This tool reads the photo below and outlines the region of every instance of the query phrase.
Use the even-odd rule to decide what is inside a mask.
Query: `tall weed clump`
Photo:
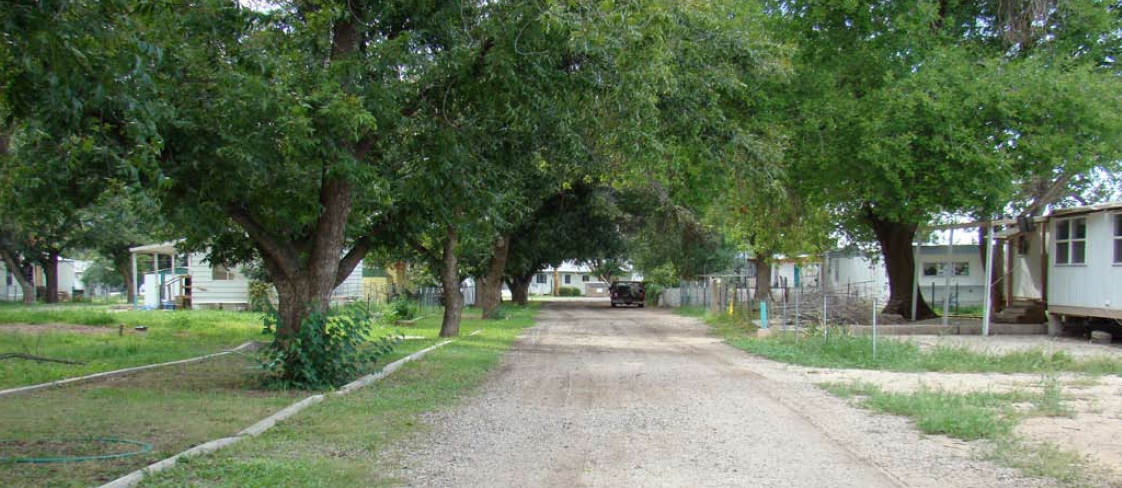
[[[262,367],[267,373],[267,382],[282,387],[308,389],[322,389],[338,387],[370,371],[378,359],[390,354],[401,340],[401,336],[377,327],[374,316],[365,307],[353,306],[324,312],[314,311],[303,322],[299,330],[285,348],[278,340],[265,350]],[[267,329],[270,322],[275,325],[278,318],[271,313],[266,319]]]

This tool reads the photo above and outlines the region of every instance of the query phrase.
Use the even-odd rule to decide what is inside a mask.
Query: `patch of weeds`
[[[1085,458],[1076,453],[1050,443],[1031,444],[1018,439],[1004,439],[995,443],[987,455],[991,461],[1014,468],[1029,476],[1050,478],[1059,481],[1065,486],[1072,488],[1087,488],[1107,486],[1093,467],[1091,467]]]
[[[735,347],[772,360],[813,367],[872,369],[907,372],[944,372],[967,373],[993,372],[1000,373],[1044,373],[1075,372],[1093,374],[1122,374],[1122,359],[1103,357],[1078,359],[1063,351],[1050,352],[1039,348],[1007,352],[1002,354],[975,351],[966,347],[943,345],[924,350],[911,341],[894,338],[878,338],[877,353],[873,355],[873,341],[870,336],[839,333],[832,328],[828,336],[816,330],[807,337],[775,336],[763,338],[734,333],[726,318],[707,315],[705,319],[713,328],[714,332]]]
[[[860,402],[863,406],[880,411],[904,416],[914,419],[921,430],[929,434],[941,434],[965,440],[996,439],[1010,434],[1017,423],[1017,416],[1011,404],[1028,400],[1024,393],[973,392],[962,394],[923,388],[908,394],[878,392]]]
[[[690,317],[698,318],[702,318],[706,316],[707,312],[706,308],[701,306],[684,306],[673,309],[679,315]]]
[[[1052,376],[1047,376],[1042,381],[1042,393],[1033,399],[1034,409],[1029,413],[1033,416],[1048,417],[1074,417],[1075,413],[1073,409],[1066,404],[1062,391],[1062,385],[1056,377]]]
[[[940,434],[968,441],[981,440],[988,441],[991,447],[986,454],[991,461],[1017,469],[1028,476],[1053,478],[1071,488],[1089,488],[1093,486],[1103,486],[1098,476],[1085,460],[1076,453],[1064,450],[1055,445],[1030,443],[1014,435],[1013,430],[1018,422],[1026,416],[1062,416],[1071,414],[1071,409],[1065,405],[1060,382],[1054,376],[1043,379],[1041,392],[1014,391],[1005,393],[987,392],[956,393],[925,388],[909,393],[886,392],[874,384],[858,381],[847,383],[822,383],[819,387],[837,396],[849,399],[859,406],[881,412],[904,416],[913,420],[921,431],[928,434]],[[1017,406],[1028,402],[1034,408],[1020,413]]]
[[[852,382],[830,382],[817,384],[819,387],[834,395],[844,399],[851,399],[855,397],[869,397],[881,391],[875,384],[862,381],[854,381]]]

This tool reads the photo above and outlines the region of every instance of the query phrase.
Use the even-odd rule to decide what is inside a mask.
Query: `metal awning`
[[[933,225],[920,226],[919,230],[938,230],[961,229],[969,229],[981,227],[988,225],[1001,226],[1016,226],[1019,222],[1015,219],[1000,219],[989,221],[978,221],[958,223],[939,224]],[[1035,223],[1044,223],[1048,219],[1045,215],[1032,218]]]
[[[180,253],[175,246],[183,240],[179,240],[171,241],[155,244],[133,247],[129,249],[131,254],[155,254],[176,255]]]

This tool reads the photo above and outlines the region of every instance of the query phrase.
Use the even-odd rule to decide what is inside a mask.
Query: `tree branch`
[[[1060,196],[1061,192],[1070,182],[1076,174],[1066,173],[1050,183],[1048,187],[1043,189],[1043,191],[1036,194],[1033,200],[1028,207],[1020,213],[1020,216],[1035,216],[1042,210],[1044,206],[1053,203]]]
[[[334,286],[338,287],[348,278],[355,268],[363,259],[369,251],[372,240],[368,234],[359,239],[341,260],[337,272]]]
[[[440,257],[434,252],[424,246],[413,237],[406,238],[406,243],[414,250],[432,262],[440,262]]]
[[[298,274],[299,262],[296,254],[290,246],[279,241],[243,207],[233,204],[228,204],[223,207],[225,214],[243,228],[263,253],[265,258],[274,262],[277,268],[290,278]]]

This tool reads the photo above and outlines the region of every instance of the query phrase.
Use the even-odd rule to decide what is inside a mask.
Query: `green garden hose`
[[[0,457],[0,463],[29,463],[36,464],[82,462],[86,461],[115,459],[129,457],[147,453],[152,450],[152,444],[131,440],[112,438],[89,438],[83,439],[57,441],[61,442],[97,442],[105,444],[126,444],[140,446],[138,450],[127,452],[101,455],[83,456],[32,457]],[[0,445],[19,442],[13,439],[0,440]]]

